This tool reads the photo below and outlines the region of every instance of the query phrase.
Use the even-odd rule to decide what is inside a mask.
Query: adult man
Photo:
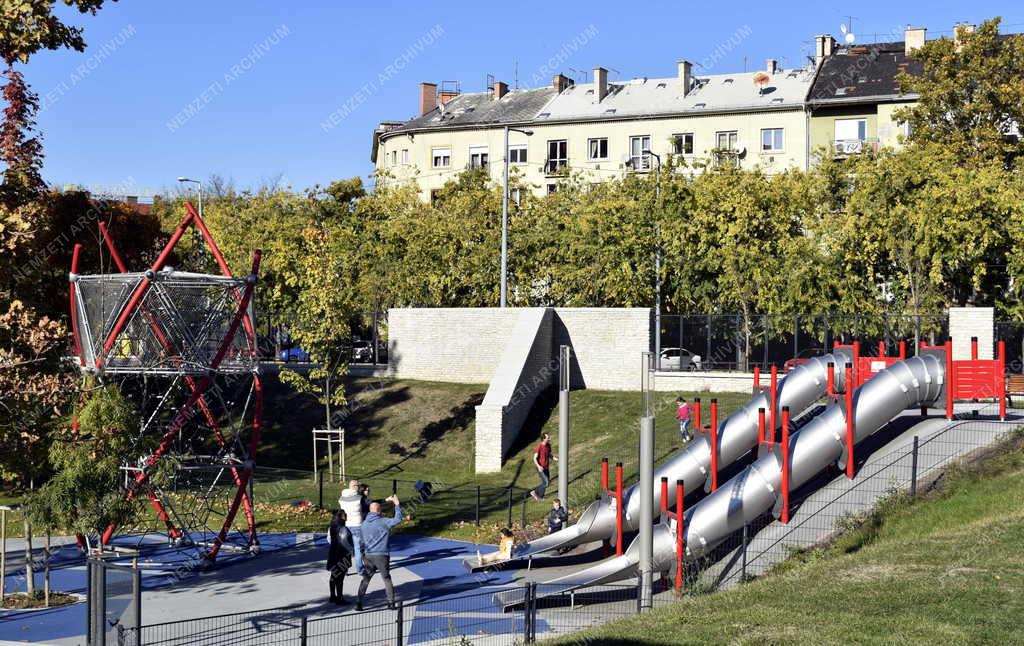
[[[547,526],[550,533],[554,533],[563,529],[564,525],[567,521],[567,511],[562,507],[560,499],[555,498],[552,503],[552,509],[547,516]]]
[[[361,527],[364,519],[364,506],[366,502],[360,488],[360,482],[354,479],[349,482],[348,488],[343,490],[339,499],[339,507],[347,515],[346,526],[351,532],[354,549],[354,564],[356,574],[362,574],[363,565],[362,560],[362,548],[363,544]]]
[[[543,499],[546,489],[550,481],[550,473],[549,469],[551,460],[558,461],[558,458],[552,455],[552,448],[550,444],[550,439],[548,433],[542,433],[540,442],[535,449],[533,456],[533,461],[540,477],[540,485],[535,489],[530,491],[530,495],[537,501]]]
[[[386,499],[395,505],[395,514],[393,518],[387,518],[380,515],[381,507],[380,503],[375,501],[370,504],[370,511],[362,523],[363,554],[363,577],[359,586],[355,610],[363,611],[362,601],[370,581],[375,573],[380,572],[385,585],[388,602],[388,608],[393,609],[395,605],[395,596],[389,570],[390,562],[389,541],[391,529],[401,523],[403,518],[397,494]]]

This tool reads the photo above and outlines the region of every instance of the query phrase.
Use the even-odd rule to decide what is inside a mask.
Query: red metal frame
[[[624,513],[623,506],[623,471],[622,462],[617,462],[615,468],[615,474],[616,488],[615,492],[616,508],[616,547],[615,545],[616,556],[621,556],[623,552],[623,517]]]
[[[663,513],[668,510],[668,504],[667,500],[668,494],[668,477],[661,477],[661,504],[660,506]]]
[[[753,369],[753,388],[752,393],[755,395],[760,392],[760,366],[755,365]]]
[[[778,422],[777,410],[778,378],[777,366],[771,365],[770,382],[770,391],[769,424],[766,437],[766,440],[769,444],[774,443],[775,436],[775,432]]]
[[[834,362],[827,362],[827,395],[830,399],[835,396],[835,367]]]
[[[854,417],[853,400],[853,370],[852,366],[848,363],[845,370],[845,377],[847,386],[844,392],[844,397],[846,413],[846,445],[847,455],[846,474],[848,478],[854,478],[854,427],[855,421]]]
[[[609,489],[609,462],[607,457],[602,458],[601,469],[601,476],[602,490],[607,492]]]
[[[698,433],[701,429],[701,402],[700,398],[695,398],[694,403],[694,428]]]
[[[946,358],[946,414],[947,420],[952,420],[954,412],[953,410],[955,381],[955,371],[952,350],[952,341],[948,339],[945,344]]]
[[[999,400],[999,415],[1000,419],[1005,421],[1006,417],[1006,377],[1005,354],[1005,341],[1000,340],[997,345],[998,350],[997,367],[995,378],[997,391]]]
[[[782,427],[781,450],[782,465],[781,484],[782,505],[780,521],[784,524],[788,524],[789,520],[789,491],[790,469],[789,425],[789,418],[790,414],[789,407],[782,407]]]
[[[717,399],[713,398],[711,401],[711,422],[709,438],[711,450],[710,470],[711,492],[716,491],[718,486],[718,428]]]
[[[765,444],[765,422],[766,424],[765,415],[766,413],[765,408],[761,407],[758,410],[758,445],[761,446]]]
[[[972,361],[978,361],[978,337],[973,335],[970,339],[970,352]]]
[[[683,570],[685,551],[685,507],[684,496],[685,492],[683,480],[677,480],[676,485],[677,494],[676,513],[677,530],[676,535],[676,562],[677,568],[675,584],[677,589],[681,590],[683,585]]]

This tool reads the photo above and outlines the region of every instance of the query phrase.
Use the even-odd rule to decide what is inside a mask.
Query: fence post
[[[525,591],[523,610],[523,630],[524,644],[532,643],[531,638],[532,598],[533,584],[527,582],[524,587]]]
[[[481,488],[480,485],[476,485],[476,495],[475,518],[475,525],[479,528],[480,524]]]
[[[912,453],[911,476],[911,483],[910,490],[912,498],[917,496],[917,476],[918,466],[919,444],[919,438],[916,434],[913,438]]]
[[[643,582],[643,572],[637,575],[636,593],[635,597],[636,605],[636,613],[640,615],[643,611],[643,604],[642,600],[644,583]]]
[[[507,490],[508,495],[507,500],[507,526],[510,530],[513,526],[512,517],[513,495],[513,491],[512,487],[508,487]]]
[[[742,539],[742,550],[741,573],[741,583],[745,582],[747,577],[747,552],[749,541],[749,526],[746,522],[743,526]]]
[[[402,602],[400,599],[396,605],[396,622],[395,627],[396,631],[395,638],[395,642],[396,646],[402,646],[404,642],[404,607]]]
[[[300,646],[307,646],[308,642],[308,618],[305,616],[301,617],[300,630]]]
[[[527,499],[524,497],[521,504],[521,528],[526,529],[526,517]]]
[[[318,508],[322,510],[323,508],[323,486],[324,482],[323,474],[323,470],[320,470],[317,475],[318,477]]]
[[[392,495],[396,495],[397,493],[397,479],[392,479]]]

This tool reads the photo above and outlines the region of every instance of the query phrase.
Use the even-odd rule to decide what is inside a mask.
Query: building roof
[[[678,77],[662,78],[640,78],[619,82],[608,82],[608,94],[599,102],[595,101],[595,83],[590,83],[571,86],[555,97],[535,118],[536,122],[617,119],[760,110],[794,109],[801,108],[811,81],[812,71],[801,69],[775,71],[762,89],[753,81],[757,72],[710,75],[695,75],[692,89],[684,96],[682,79]]]
[[[846,45],[837,47],[833,54],[825,58],[821,65],[808,95],[808,101],[815,105],[887,100],[910,100],[917,96],[900,93],[897,74],[904,70],[914,75],[923,73],[923,63],[906,55],[904,41],[860,45]]]
[[[425,129],[444,129],[458,127],[497,125],[520,123],[532,119],[555,94],[555,90],[551,86],[533,89],[518,89],[510,90],[500,99],[495,99],[492,92],[468,93],[459,95],[422,116],[412,119],[386,131],[388,135],[392,134]]]

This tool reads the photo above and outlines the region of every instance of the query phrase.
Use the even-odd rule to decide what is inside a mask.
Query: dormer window
[[[727,78],[723,80],[723,84],[730,84],[734,82],[734,79],[732,78]]]

